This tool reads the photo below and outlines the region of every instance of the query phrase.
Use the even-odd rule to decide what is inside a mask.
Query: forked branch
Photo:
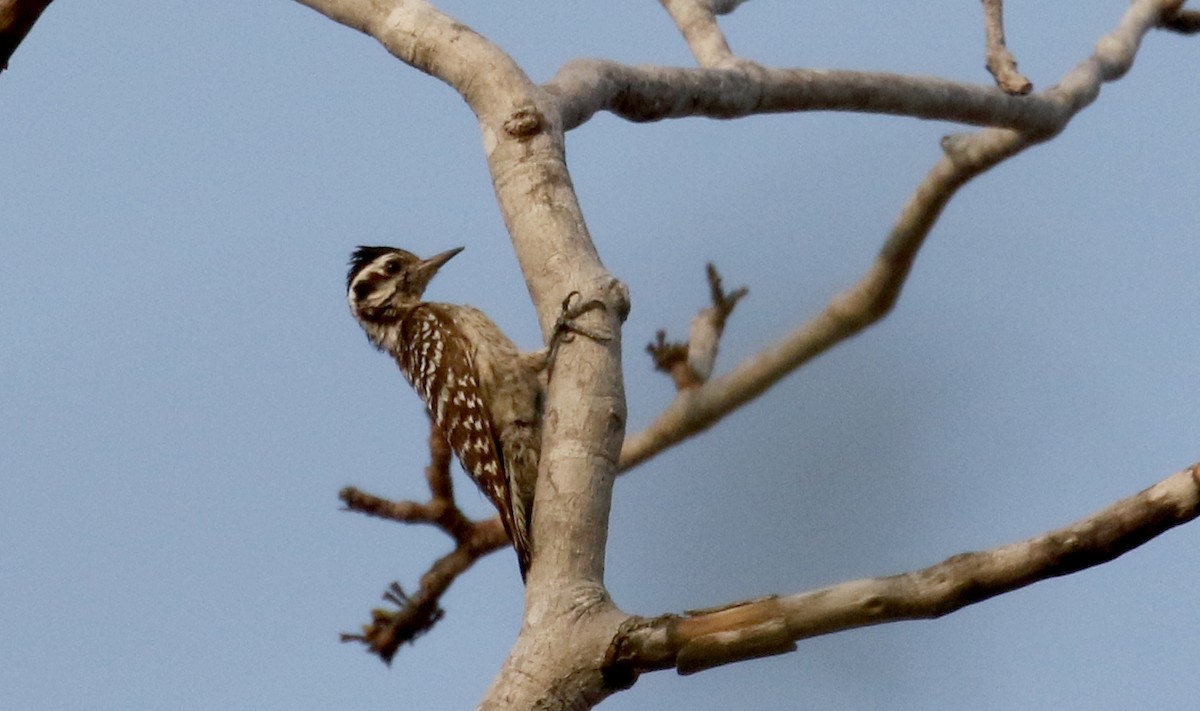
[[[692,321],[688,341],[684,343],[666,341],[666,330],[658,330],[655,341],[648,344],[646,349],[653,358],[656,369],[670,374],[678,390],[697,387],[708,380],[713,370],[725,324],[737,303],[748,294],[748,288],[742,287],[728,293],[724,290],[721,278],[714,265],[710,261],[705,268],[710,289],[711,305],[702,309]]]
[[[956,555],[936,565],[900,575],[851,581],[801,594],[765,597],[718,608],[650,618],[631,618],[613,641],[606,659],[606,674],[629,685],[639,672],[671,668],[686,674],[738,661],[793,651],[797,640],[854,628],[904,620],[937,618],[982,601],[1049,578],[1066,575],[1113,560],[1174,527],[1192,520],[1200,513],[1200,464],[1196,464],[1133,496],[1117,502],[1071,525],[1016,543],[984,551]]]
[[[752,400],[793,370],[884,317],[893,307],[927,234],[949,200],[967,180],[1024,148],[1029,143],[1020,135],[1010,131],[991,130],[978,133],[968,150],[961,145],[938,161],[910,198],[871,267],[852,288],[834,297],[822,312],[767,349],[744,360],[730,372],[699,387],[681,390],[660,416],[644,430],[627,438],[620,458],[620,471],[626,471],[665,449],[704,430],[740,406]]]
[[[922,244],[946,204],[967,181],[1035,143],[1049,139],[1049,134],[990,128],[972,134],[948,136],[942,142],[944,155],[932,168],[907,201],[876,258],[863,276],[848,290],[834,297],[824,310],[762,352],[747,358],[726,375],[709,380],[702,386],[680,391],[659,417],[644,430],[627,438],[621,454],[619,469],[624,472],[664,450],[708,428],[728,414],[753,399],[800,366],[883,318],[894,306]],[[1100,39],[1092,56],[1068,72],[1059,85],[1036,96],[1004,99],[1020,102],[1035,101],[1060,108],[1063,128],[1068,120],[1096,99],[1102,83],[1120,78],[1131,65],[1144,34],[1170,16],[1160,3],[1147,1],[1134,3],[1113,32]]]
[[[340,497],[348,510],[400,522],[426,524],[438,527],[455,541],[455,549],[437,561],[422,577],[416,594],[408,595],[398,582],[391,583],[382,598],[394,605],[396,609],[373,609],[370,623],[363,626],[361,634],[341,634],[342,642],[356,641],[365,644],[370,651],[389,664],[401,645],[412,641],[429,630],[445,614],[439,605],[440,598],[454,580],[481,557],[506,545],[509,541],[497,516],[483,521],[472,521],[456,506],[450,476],[451,448],[439,430],[431,425],[429,444],[431,460],[425,472],[432,499],[424,503],[409,501],[395,502],[348,487],[342,490]]]

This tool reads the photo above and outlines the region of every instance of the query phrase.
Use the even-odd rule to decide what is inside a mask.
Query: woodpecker
[[[391,355],[425,405],[431,420],[452,447],[465,471],[500,513],[501,521],[516,551],[523,580],[528,570],[532,552],[530,536],[533,500],[540,449],[542,407],[549,370],[558,341],[565,331],[577,331],[600,338],[574,325],[569,319],[599,301],[572,311],[567,297],[550,347],[534,352],[521,352],[485,314],[472,306],[422,301],[426,286],[444,264],[464,249],[459,247],[423,260],[405,249],[361,245],[351,256],[347,278],[347,297],[351,311],[377,349]]]

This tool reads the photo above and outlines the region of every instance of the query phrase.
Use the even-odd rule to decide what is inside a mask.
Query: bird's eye
[[[390,276],[397,274],[400,270],[400,264],[395,261],[390,261],[385,264],[384,269],[385,273]]]

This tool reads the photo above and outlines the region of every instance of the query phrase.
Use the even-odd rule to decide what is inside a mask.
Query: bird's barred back
[[[500,512],[503,524],[520,557],[523,570],[527,562],[529,544],[524,526],[513,520],[513,501],[509,479],[500,455],[499,432],[495,431],[480,388],[477,369],[471,350],[449,315],[441,311],[435,304],[425,303],[415,309],[403,323],[402,343],[398,363],[405,376],[423,400],[431,417],[449,442],[467,473]]]

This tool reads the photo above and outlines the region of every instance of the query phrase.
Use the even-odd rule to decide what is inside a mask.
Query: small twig
[[[721,278],[711,261],[706,267],[712,305],[701,310],[692,321],[688,343],[667,342],[665,330],[658,330],[655,340],[647,345],[646,350],[652,356],[656,369],[670,374],[678,390],[699,387],[711,377],[725,323],[738,302],[748,294],[746,286],[727,294],[723,288]]]
[[[736,63],[737,59],[731,50],[715,18],[715,8],[710,0],[660,0],[661,4],[670,15],[700,66],[705,67],[718,67]],[[725,11],[732,11],[732,6]]]
[[[967,139],[962,150],[948,154],[936,163],[906,204],[876,258],[856,284],[832,298],[824,310],[768,348],[742,361],[731,371],[694,388],[679,391],[674,401],[644,430],[625,438],[618,469],[623,473],[669,447],[704,430],[740,406],[748,402],[801,365],[885,317],[894,306],[922,244],[945,204],[966,181],[1029,145],[1027,140],[1012,131],[986,130]]]
[[[418,591],[410,596],[405,594],[399,583],[393,581],[383,598],[396,606],[396,610],[372,609],[371,622],[363,626],[361,634],[344,633],[340,636],[342,642],[360,642],[389,665],[401,645],[414,642],[416,638],[429,631],[446,614],[439,604],[442,596],[452,583],[481,557],[508,544],[508,539],[498,518],[474,523],[468,539],[436,562],[422,577]]]
[[[1016,60],[1006,45],[1003,24],[1003,13],[1002,0],[982,0],[983,4],[986,30],[986,67],[993,76],[998,87],[1010,95],[1026,95],[1033,89],[1032,83],[1017,70]]]
[[[452,451],[449,444],[433,422],[428,441],[431,459],[425,473],[431,496],[430,502],[422,503],[411,501],[394,501],[350,487],[344,487],[338,495],[348,510],[371,516],[405,523],[433,525],[441,529],[457,542],[461,543],[471,536],[472,521],[457,507],[454,497],[450,469]]]
[[[1181,9],[1176,12],[1165,17],[1160,26],[1164,29],[1178,33],[1188,35],[1200,33],[1200,11],[1187,9]]]
[[[339,498],[348,510],[374,517],[406,523],[421,523],[437,525],[437,518],[429,504],[410,501],[394,501],[365,492],[353,487],[345,487],[339,493]]]
[[[708,0],[715,14],[720,15],[730,14],[746,0]]]
[[[388,666],[403,642],[411,642],[431,629],[444,615],[444,611],[436,603],[438,599],[427,596],[415,601],[405,594],[399,583],[393,582],[383,596],[384,600],[397,606],[395,611],[378,608],[372,610],[372,622],[362,627],[362,634],[342,633],[339,638],[343,642],[360,642],[366,645],[371,653],[377,654]]]
[[[8,62],[15,51],[52,0],[0,0],[0,73],[7,68]]]
[[[706,266],[706,274],[710,288],[710,294],[713,305],[713,319],[718,331],[723,331],[726,320],[741,299],[748,295],[748,287],[741,287],[727,294],[724,290],[721,277],[714,264],[710,261]]]
[[[666,331],[661,329],[656,332],[656,340],[647,344],[646,351],[650,354],[656,370],[667,373],[672,377],[677,390],[699,386],[702,382],[694,376],[687,364],[687,344],[680,342],[666,342]]]

